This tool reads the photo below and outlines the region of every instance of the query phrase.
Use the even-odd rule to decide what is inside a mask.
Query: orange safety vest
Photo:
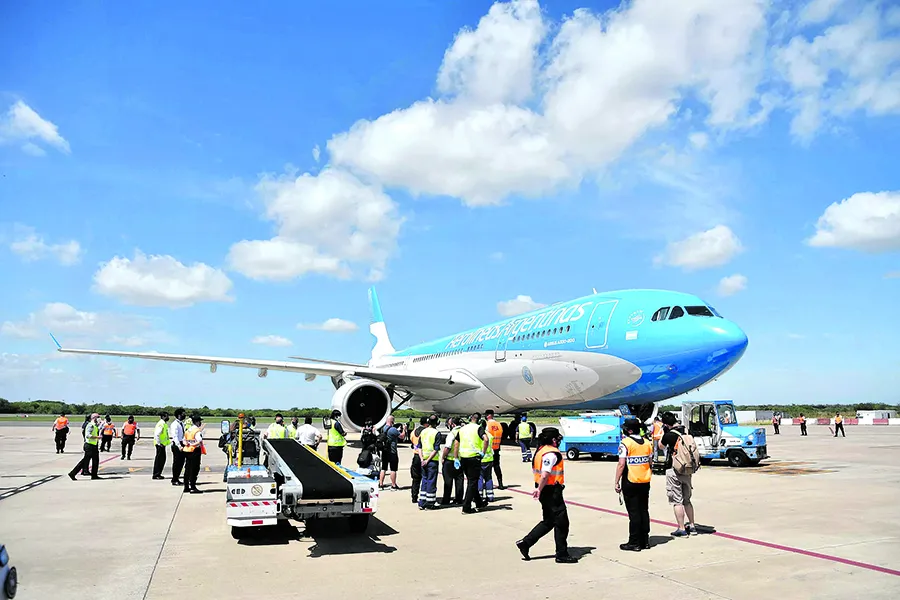
[[[115,425],[111,423],[103,425],[103,435],[113,435],[115,431]]]
[[[184,452],[193,452],[199,447],[196,445],[191,445],[187,442],[191,442],[195,441],[196,433],[201,430],[196,426],[192,426],[185,433],[184,440],[185,444],[182,450]]]
[[[496,451],[500,449],[502,437],[502,425],[495,420],[488,420],[486,429],[492,440],[492,449]]]
[[[69,421],[67,418],[63,417],[59,417],[56,419],[55,426],[56,430],[60,430],[68,426]]]
[[[652,439],[659,441],[663,436],[663,428],[658,422],[654,422],[652,432]]]
[[[542,460],[544,456],[549,453],[553,453],[557,455],[557,462],[552,468],[550,474],[547,479],[546,485],[564,484],[565,480],[564,475],[564,461],[561,452],[555,447],[551,445],[545,445],[540,448],[534,456],[533,461],[533,471],[535,487],[539,487],[538,486],[542,477]]]
[[[632,483],[641,484],[650,483],[652,475],[651,470],[651,464],[652,446],[650,443],[638,442],[630,437],[624,437],[622,443],[627,451],[627,456],[626,460],[628,480]]]
[[[841,424],[843,419],[842,417],[838,416],[835,419],[835,424]]]
[[[123,435],[134,435],[137,427],[137,423],[125,423],[122,429]]]

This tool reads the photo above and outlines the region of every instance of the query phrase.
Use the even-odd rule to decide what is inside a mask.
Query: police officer
[[[616,493],[622,493],[629,518],[629,537],[628,542],[620,545],[620,550],[637,551],[650,548],[649,542],[650,520],[648,507],[651,473],[652,442],[640,435],[641,423],[637,418],[627,418],[623,425],[623,435],[618,454],[619,459],[616,471],[614,485]]]
[[[135,443],[139,440],[139,429],[137,424],[133,415],[130,415],[122,428],[121,459],[125,461],[127,453],[127,459],[130,460]]]
[[[486,430],[492,441],[493,458],[492,467],[494,473],[496,473],[498,484],[498,488],[502,490],[506,488],[503,483],[503,476],[500,463],[500,456],[503,431],[502,425],[495,419],[493,410],[489,409],[484,412],[487,419]]]
[[[529,549],[553,529],[556,549],[555,558],[556,563],[574,563],[578,560],[568,553],[567,538],[569,530],[569,521],[563,494],[565,478],[564,473],[564,460],[558,446],[564,437],[557,428],[549,427],[544,429],[538,437],[539,450],[535,453],[532,463],[535,488],[532,496],[540,502],[542,509],[542,520],[523,538],[515,543],[525,560],[530,560]]]

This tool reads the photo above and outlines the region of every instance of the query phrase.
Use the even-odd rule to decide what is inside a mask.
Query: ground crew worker
[[[197,480],[200,470],[201,454],[205,453],[201,428],[202,420],[200,416],[195,414],[191,417],[192,425],[185,433],[184,446],[183,452],[185,453],[185,468],[183,492],[195,494],[202,493],[197,487]]]
[[[662,447],[660,442],[664,434],[663,425],[659,416],[657,416],[652,423],[651,434],[651,438],[652,440],[654,457],[658,457],[661,453]]]
[[[101,443],[99,452],[110,451],[112,438],[116,436],[116,428],[111,419],[111,415],[106,415],[105,422],[102,426],[102,430]]]
[[[321,442],[322,436],[318,429],[312,424],[312,417],[308,416],[304,418],[304,424],[297,429],[296,438],[301,443],[315,450],[320,442]]]
[[[169,436],[171,443],[171,450],[173,458],[171,485],[176,486],[182,485],[181,477],[183,468],[185,464],[185,456],[183,451],[184,443],[186,411],[182,408],[177,408],[174,414],[175,418],[169,426]]]
[[[411,481],[411,497],[413,503],[418,503],[418,498],[422,483],[422,465],[421,458],[420,437],[422,432],[427,426],[427,417],[420,417],[420,424],[414,429],[410,435],[413,451],[410,469]]]
[[[478,483],[478,491],[483,500],[487,502],[493,502],[495,498],[494,496],[492,472],[494,456],[492,445],[493,444],[489,443],[481,460],[481,470]]]
[[[635,418],[627,418],[623,425],[623,435],[618,454],[619,458],[615,476],[614,487],[617,494],[622,493],[629,518],[629,542],[620,545],[620,550],[637,551],[650,548],[649,542],[650,522],[648,505],[651,476],[652,443],[640,436],[641,422]]]
[[[502,490],[506,488],[503,484],[503,477],[500,464],[500,455],[503,432],[502,425],[495,419],[493,410],[488,409],[484,412],[487,419],[486,430],[492,441],[493,460],[492,465],[492,470],[496,474],[498,482],[498,488]]]
[[[420,432],[419,445],[421,456],[421,463],[422,477],[418,503],[420,510],[431,509],[435,507],[437,488],[438,471],[441,452],[442,435],[436,430],[439,420],[436,415],[431,415],[427,420],[425,428]]]
[[[64,453],[66,439],[69,432],[69,426],[68,428],[69,421],[64,412],[61,412],[59,417],[56,419],[50,429],[55,432],[56,454]]]
[[[523,538],[515,543],[525,560],[530,560],[529,549],[553,529],[555,541],[555,559],[557,563],[574,563],[578,560],[568,553],[567,538],[569,530],[569,521],[563,491],[565,486],[564,467],[564,459],[558,448],[564,436],[557,428],[549,427],[544,429],[538,437],[538,449],[532,462],[532,467],[535,489],[532,496],[540,502],[542,509],[542,520]]]
[[[81,427],[82,431],[83,441],[86,442],[87,440],[87,430],[88,426],[92,423],[91,414],[87,414]],[[84,476],[90,476],[90,473],[86,464],[81,473]]]
[[[774,430],[774,434],[778,435],[779,433],[780,421],[780,416],[776,413],[774,413],[772,419],[772,423]]]
[[[297,435],[297,431],[299,427],[299,421],[297,416],[293,416],[289,425],[287,425],[287,437],[291,439],[296,439]]]
[[[285,439],[287,436],[287,429],[283,424],[283,416],[278,412],[275,417],[275,422],[269,425],[269,426],[263,437],[269,439]]]
[[[527,415],[523,414],[520,422],[517,428],[516,434],[516,438],[520,446],[522,453],[522,462],[530,462],[532,457],[530,449],[530,445],[532,438],[532,433],[530,425],[527,421]]]
[[[801,413],[799,416],[800,426],[801,432],[801,436],[807,436],[807,424],[805,416]]]
[[[101,479],[97,476],[99,465],[99,450],[98,446],[101,436],[100,427],[101,421],[99,413],[92,413],[88,418],[87,424],[85,427],[84,454],[80,461],[68,474],[73,481],[76,480],[76,475],[79,471],[83,474],[87,472],[88,464],[90,464],[90,476],[92,480]]]
[[[155,454],[152,479],[157,480],[164,479],[162,472],[165,465],[167,448],[170,443],[169,433],[167,424],[169,417],[168,412],[164,411],[160,413],[160,419],[157,423],[154,430],[154,440]]]
[[[121,458],[122,460],[126,459],[126,450],[127,452],[127,460],[131,460],[132,451],[135,443],[139,438],[139,429],[137,424],[133,415],[130,415],[127,420],[122,429],[122,442],[121,449],[122,453]]]
[[[336,464],[340,464],[343,454],[344,447],[346,446],[345,432],[339,420],[342,413],[338,410],[333,410],[331,416],[332,420],[332,424],[328,431],[327,447],[328,459]]]
[[[836,413],[834,421],[835,425],[834,437],[838,437],[838,431],[841,431],[842,437],[846,437],[843,424],[843,419],[840,413]]]
[[[470,514],[476,512],[472,507],[473,500],[477,509],[485,508],[487,504],[478,493],[478,482],[481,471],[481,460],[490,444],[490,439],[485,430],[479,425],[478,420],[480,416],[476,413],[470,416],[470,422],[459,431],[458,457],[463,471],[467,480],[466,490],[462,510],[462,514]]]
[[[453,417],[447,421],[450,429],[442,450],[443,461],[442,466],[442,473],[444,484],[443,494],[441,502],[441,506],[449,506],[454,503],[462,505],[464,494],[464,476],[459,458],[453,458],[458,455],[459,433],[462,427],[462,419],[458,417]],[[451,501],[451,491],[455,491],[454,497]]]

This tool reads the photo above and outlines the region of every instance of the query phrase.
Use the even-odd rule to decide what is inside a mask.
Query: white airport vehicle
[[[377,481],[329,461],[314,450],[293,439],[262,439],[256,430],[244,427],[241,421],[236,438],[237,447],[226,471],[226,523],[232,527],[232,536],[237,539],[266,527],[278,525],[280,521],[295,520],[310,523],[318,520],[348,518],[350,531],[362,534],[367,528],[372,514],[376,512],[378,495]],[[222,434],[229,434],[229,421],[222,421]]]

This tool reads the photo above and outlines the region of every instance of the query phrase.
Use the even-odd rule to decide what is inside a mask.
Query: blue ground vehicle
[[[0,543],[0,598],[11,599],[16,596],[18,584],[17,577],[17,571],[15,567],[9,564],[9,556],[5,546]]]
[[[726,400],[682,403],[682,422],[689,434],[693,435],[701,454],[703,462],[707,463],[715,459],[726,459],[731,466],[740,467],[759,464],[761,460],[768,458],[766,433],[764,427],[738,425],[735,409],[732,401]]]
[[[591,454],[592,458],[599,458],[605,455],[616,455],[621,438],[621,427],[626,417],[613,413],[584,414],[578,417],[564,417],[559,419],[564,438],[559,448],[565,455],[568,460],[576,460],[583,453]]]

